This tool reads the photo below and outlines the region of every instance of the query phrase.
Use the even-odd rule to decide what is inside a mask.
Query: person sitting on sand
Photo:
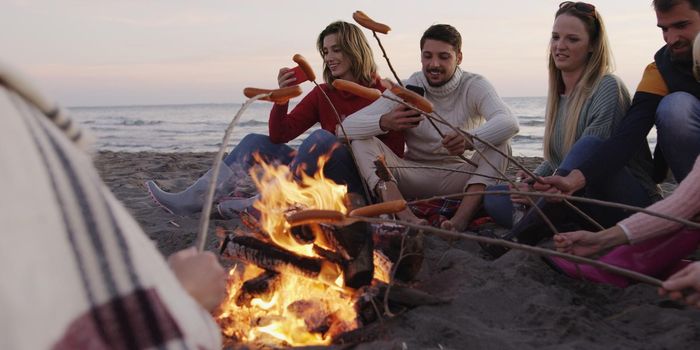
[[[553,236],[557,250],[577,255],[586,256],[596,254],[617,246],[598,260],[614,265],[659,278],[663,278],[687,264],[682,259],[695,251],[700,243],[700,229],[685,227],[680,223],[638,212],[610,228],[596,232],[578,231],[563,233]],[[700,212],[700,169],[700,157],[698,157],[692,170],[669,197],[646,208],[651,211],[688,220],[695,218]],[[609,273],[587,265],[577,265],[559,258],[549,258],[559,270],[574,278],[580,278],[591,281],[625,287],[631,283],[627,278]],[[700,300],[693,299],[696,303]],[[693,271],[698,267],[692,267]]]
[[[658,140],[654,154],[654,178],[658,183],[666,178],[669,166],[676,181],[682,181],[690,170],[696,157],[700,152],[700,85],[693,78],[693,40],[700,32],[700,0],[654,0],[653,5],[656,13],[657,25],[662,31],[666,45],[655,54],[653,63],[647,66],[638,87],[627,115],[611,137],[598,148],[594,155],[567,174],[557,174],[542,180],[567,195],[576,192],[588,184],[606,181],[608,177],[618,171],[637,152],[649,152],[646,137],[652,126],[656,124]],[[696,44],[696,51],[700,49]]]
[[[485,158],[478,154],[472,155],[471,160],[477,167],[458,157],[473,149],[463,136],[445,125],[438,125],[444,137],[422,116],[400,104],[381,97],[370,105],[355,113],[342,123],[352,140],[351,146],[357,156],[360,170],[369,187],[377,192],[382,201],[387,201],[404,198],[424,198],[432,196],[464,192],[483,191],[486,185],[494,184],[498,173],[489,163],[504,171],[508,160],[496,152],[477,143]],[[434,110],[453,125],[463,128],[498,147],[501,151],[510,152],[509,139],[519,131],[518,122],[490,84],[483,76],[463,71],[458,65],[462,62],[461,35],[453,26],[438,23],[425,31],[420,41],[422,71],[414,73],[404,84],[422,87],[425,91],[425,98],[434,104]],[[465,196],[452,219],[442,222],[441,227],[449,229],[464,230],[481,202],[480,196]],[[407,149],[405,159],[401,159],[388,147],[375,138],[391,131],[404,131]],[[393,178],[389,181],[383,181],[376,175],[374,162],[379,155],[384,157]],[[396,216],[400,219],[412,222],[422,222],[407,208]],[[486,176],[470,176],[460,170],[474,172]],[[390,168],[393,166],[408,166],[412,169]],[[430,167],[450,168],[455,172]],[[387,96],[396,96],[390,92],[384,91]]]
[[[544,161],[533,171],[536,176],[564,175],[587,159],[620,122],[624,117],[630,103],[628,91],[620,79],[612,73],[612,56],[603,19],[592,4],[568,1],[561,3],[556,13],[551,35],[549,55],[549,85],[545,116]],[[649,174],[652,166],[648,153],[639,152],[636,156],[617,172],[612,174],[603,181],[591,184],[577,194],[585,197],[624,203],[637,206],[647,206],[661,198],[656,185]],[[514,202],[520,211],[531,203],[521,196],[487,195],[484,200],[485,209],[499,225],[513,229],[503,238],[527,244],[536,244],[540,240],[553,234],[534,208],[530,208],[518,222],[514,222]],[[580,218],[574,211],[560,203],[550,203],[541,198],[536,202],[556,227],[565,227]],[[575,204],[605,228],[630,215],[624,211],[580,204]],[[521,170],[517,176],[524,180],[517,189],[527,191],[534,180]],[[505,248],[483,245],[487,252],[494,258],[506,252]],[[489,190],[508,190],[508,185],[498,185]],[[578,220],[586,228],[590,223]]]
[[[377,69],[371,49],[361,29],[354,24],[338,21],[327,26],[318,36],[317,47],[324,62],[323,76],[326,83],[315,88],[288,114],[288,103],[273,106],[269,118],[269,135],[249,134],[231,151],[225,159],[217,181],[217,199],[235,191],[235,168],[241,168],[246,171],[256,163],[254,155],[258,154],[265,162],[274,162],[289,165],[294,174],[303,171],[310,176],[317,171],[317,161],[320,156],[332,153],[323,170],[326,177],[338,183],[347,185],[349,192],[364,194],[363,186],[349,149],[341,144],[338,139],[343,139],[343,135],[335,135],[338,120],[333,107],[337,110],[341,119],[368,105],[371,101],[333,88],[331,84],[335,79],[344,79],[369,87],[383,90],[376,73]],[[211,179],[211,170],[184,191],[177,193],[169,193],[162,190],[151,180],[146,183],[147,188],[154,200],[166,210],[177,215],[187,216],[201,211],[204,203],[204,194]],[[404,148],[403,135],[398,131],[382,136],[382,140],[395,154],[402,155]],[[287,68],[281,68],[277,76],[280,89],[297,83],[294,70]],[[304,140],[297,151],[285,144],[305,132],[318,122],[322,126]],[[227,203],[219,203],[218,211],[226,216]],[[327,94],[333,105],[327,101],[320,89]]]
[[[689,108],[689,105],[680,103],[678,99],[684,99],[688,102],[700,95],[700,84],[680,72],[690,73],[692,66],[700,72],[700,2],[676,1],[659,1],[654,2],[659,26],[663,29],[667,47],[657,54],[657,63],[649,66],[643,78],[629,114],[625,119],[636,118],[636,124],[623,124],[622,128],[628,128],[626,133],[616,133],[618,138],[640,130],[632,128],[642,122],[653,120],[653,114],[646,113],[646,108],[658,105],[657,118],[669,116],[668,112],[678,107]],[[655,276],[663,276],[676,269],[680,260],[694,250],[698,244],[698,231],[683,230],[636,244],[642,237],[672,232],[676,227],[668,226],[668,223],[650,219],[638,213],[637,215],[595,235],[589,235],[587,231],[579,231],[563,234],[558,237],[576,237],[571,240],[585,242],[610,235],[618,238],[617,244],[625,241],[622,237],[635,244],[619,247],[602,257],[603,261]],[[671,163],[672,171],[681,184],[668,199],[653,206],[649,209],[668,210],[668,214],[689,218],[697,214],[700,210],[695,210],[696,196],[685,197],[698,185],[697,173],[693,180],[680,163]],[[629,281],[602,273],[596,269],[574,265],[562,259],[551,259],[556,268],[570,276],[625,287]],[[672,93],[665,97],[648,92],[650,87],[664,88],[667,93],[682,86],[681,82],[685,82],[685,91],[692,91],[693,85],[696,92],[695,97],[683,92]],[[693,152],[693,143],[679,136],[677,146],[688,147],[688,151]],[[673,129],[690,131],[692,122],[674,123]],[[693,118],[692,109],[685,109],[685,114],[675,114],[686,118]],[[598,154],[609,151],[608,147],[614,143],[609,142],[600,147]],[[669,73],[667,64],[672,64],[680,70],[676,73]],[[553,177],[553,184],[559,186],[559,181],[566,181],[566,177]],[[665,74],[671,74],[671,79],[666,80],[660,79]],[[689,38],[696,38],[693,45],[689,45]],[[660,136],[662,123],[657,120]],[[661,146],[665,156],[668,149]],[[698,166],[696,161],[693,173]],[[599,159],[600,155],[591,158]]]
[[[0,301],[0,349],[142,349],[146,348],[221,349],[220,329],[209,313],[222,302],[226,289],[226,274],[213,253],[189,249],[173,254],[168,265],[134,219],[102,182],[84,145],[86,135],[73,120],[37,92],[13,71],[0,64],[0,113],[3,119],[0,131],[0,160],[3,165],[0,181],[5,188],[0,204],[0,221],[3,225],[3,243],[0,247],[0,261],[3,271],[3,283]]]

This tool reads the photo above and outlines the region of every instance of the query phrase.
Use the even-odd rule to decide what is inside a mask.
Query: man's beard
[[[434,83],[428,78],[428,74],[432,73],[433,72],[437,72],[435,73],[446,75],[446,71],[444,69],[440,68],[434,68],[427,70],[427,74],[423,73],[426,75],[426,80],[431,87],[439,87],[444,85],[453,77],[451,76],[443,81],[437,82],[439,83]]]
[[[675,53],[669,46],[670,52],[670,58],[672,62],[680,64],[692,63],[692,46],[690,42],[686,41],[682,41],[675,44],[674,43],[674,47],[683,47],[688,48],[684,51],[679,53]]]

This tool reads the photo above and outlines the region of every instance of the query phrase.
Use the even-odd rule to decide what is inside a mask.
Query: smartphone
[[[425,95],[425,91],[423,87],[412,85],[405,85],[406,89],[410,90],[420,95],[420,96],[424,96]]]
[[[308,78],[302,69],[298,66],[295,67],[291,69],[294,73],[295,80],[294,84],[300,84],[306,81],[308,81]]]
[[[412,85],[406,85],[405,88],[416,93],[421,96],[424,96],[425,92],[425,90],[423,87]],[[412,124],[417,126],[420,122],[414,122],[416,123],[412,123]],[[419,115],[421,114],[416,114]]]

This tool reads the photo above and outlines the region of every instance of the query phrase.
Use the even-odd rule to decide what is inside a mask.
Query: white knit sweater
[[[486,79],[479,75],[463,71],[458,67],[452,78],[444,86],[434,87],[429,85],[421,71],[415,73],[404,83],[423,87],[426,91],[425,97],[433,103],[435,111],[453,125],[457,126],[495,145],[506,142],[519,131],[517,120]],[[405,130],[407,150],[405,154],[406,159],[422,161],[443,161],[451,157],[441,143],[441,138],[429,121],[424,120],[415,128]],[[356,112],[344,120],[343,125],[349,137],[357,139],[366,138],[387,133],[378,126],[380,117],[394,109],[398,103],[381,97],[370,105]],[[444,134],[452,132],[448,126],[437,124]],[[383,94],[397,98],[388,89]]]

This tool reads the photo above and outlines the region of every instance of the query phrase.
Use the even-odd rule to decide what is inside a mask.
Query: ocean
[[[214,152],[218,150],[226,127],[242,104],[227,104],[154,105],[146,106],[87,107],[74,107],[68,108],[72,116],[85,127],[91,130],[97,138],[97,150],[132,152],[146,151],[163,152]],[[542,156],[542,147],[544,124],[545,97],[512,97],[503,99],[518,119],[520,124],[520,132],[512,140],[513,154],[519,156]],[[249,133],[267,134],[267,122],[271,104],[266,102],[258,102],[251,105],[243,115],[234,129],[228,150]],[[291,142],[291,146],[297,146],[312,131],[316,129],[318,125]],[[650,141],[655,142],[655,135],[650,135]]]

